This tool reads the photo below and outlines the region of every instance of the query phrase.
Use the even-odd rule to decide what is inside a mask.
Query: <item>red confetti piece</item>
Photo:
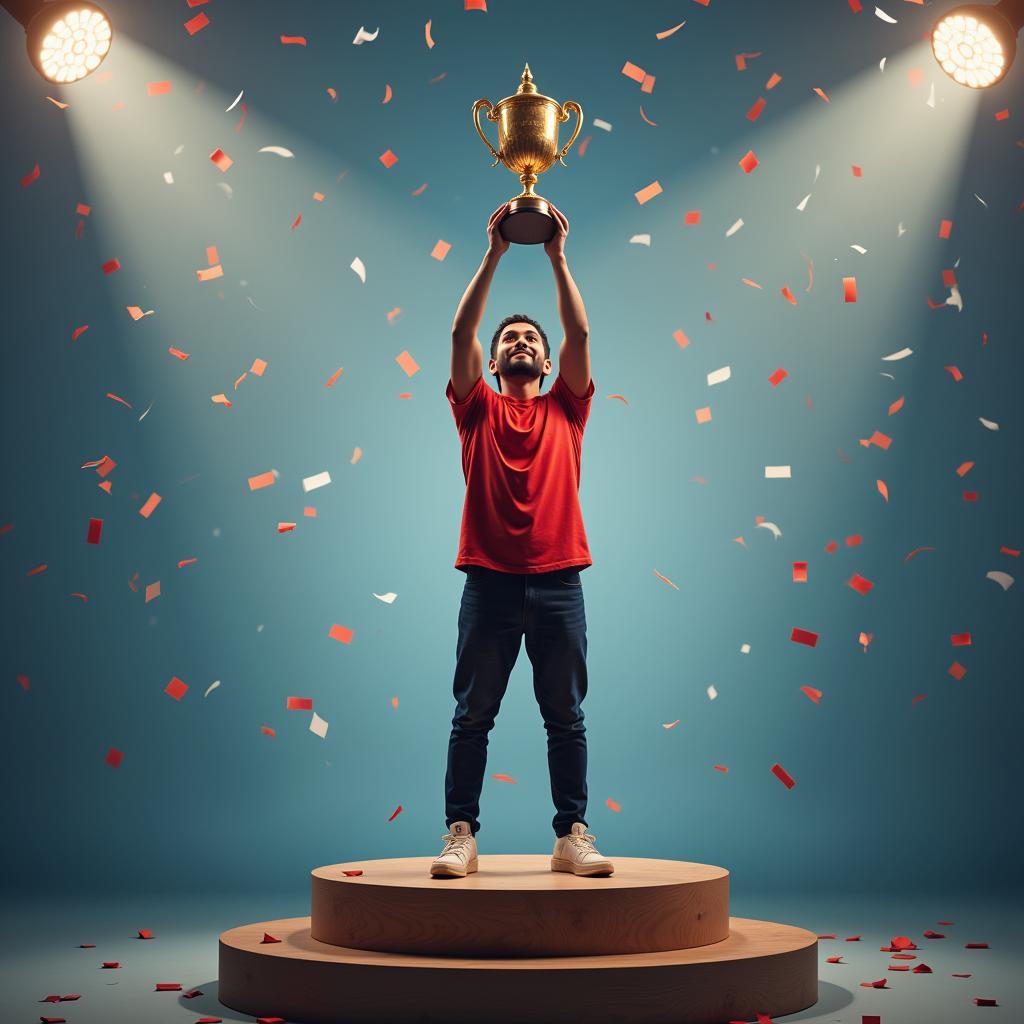
[[[282,45],[296,45],[307,46],[307,39],[302,36],[289,36],[281,35],[280,40]]]
[[[844,299],[845,303],[853,303],[857,301],[857,286],[855,277],[843,277]]]
[[[691,211],[687,211],[684,216],[684,225],[696,225],[700,223],[701,217],[701,212],[696,210]]]
[[[851,165],[853,177],[854,176],[859,178],[863,176],[863,172],[861,167],[857,165]]]
[[[396,809],[388,819],[389,822],[393,820],[403,809],[401,804],[399,804]]]
[[[961,634],[951,634],[951,645],[955,647],[958,646],[971,646],[972,644],[971,633],[965,633]]]
[[[325,387],[332,387],[340,375],[343,371],[343,368],[338,368],[325,384]]]
[[[828,553],[834,553],[838,548],[838,542],[832,541],[825,546],[824,550]]]
[[[749,174],[759,165],[759,161],[753,151],[749,150],[738,162],[739,165],[743,170],[745,174]]]
[[[120,969],[120,962],[116,961],[110,961],[108,962],[103,962],[101,966],[103,970],[104,969]]]
[[[782,77],[776,73],[773,73],[767,81],[765,87],[767,91],[775,87],[782,79]]]
[[[423,183],[421,186],[411,193],[412,196],[417,196],[423,193],[428,186],[428,183]]]
[[[183,986],[179,983],[156,983],[155,990],[158,991],[181,991]]]
[[[313,710],[313,699],[309,698],[289,696],[286,701],[286,710]]]
[[[768,379],[770,384],[775,387],[784,379],[789,375],[786,370],[782,368],[777,368]]]
[[[390,169],[398,160],[397,156],[388,148],[378,159],[383,163],[385,167]]]
[[[121,265],[118,259],[114,258],[102,264],[103,273],[108,275],[121,269]]]
[[[998,121],[1006,120],[1009,116],[1009,111],[1007,107],[995,113],[995,119]]]
[[[986,943],[966,943],[964,948],[971,949],[988,949],[990,944]]]
[[[791,304],[795,306],[797,305],[797,301],[788,286],[785,286],[779,290],[785,299]]]
[[[963,379],[963,375],[955,365],[947,365],[943,368],[949,373],[957,383]]]
[[[858,534],[848,535],[845,541],[847,547],[852,547],[860,545],[863,540],[862,536]]]
[[[87,537],[87,543],[92,544],[99,544],[103,525],[103,520],[98,518],[89,518]]]
[[[209,20],[204,11],[200,13],[188,21],[183,24],[190,35],[194,35],[209,24]]]
[[[261,733],[272,737],[276,737],[276,731],[270,727],[266,726],[261,726]]]
[[[888,407],[888,415],[892,415],[900,410],[904,404],[904,396],[901,396]]]
[[[999,1005],[995,999],[980,997],[975,997],[974,1002],[979,1006],[995,1006]]]
[[[279,938],[271,936],[269,933],[264,932],[261,944],[266,943],[280,943],[282,940]]]
[[[830,102],[829,98],[826,93],[822,89],[818,87],[814,87],[813,90],[824,102],[828,103]]]
[[[72,336],[72,341],[76,341],[80,335],[89,329],[89,325],[83,325],[78,327],[73,331]]]
[[[794,627],[791,633],[791,641],[815,648],[820,634]]]
[[[492,778],[497,779],[495,780],[506,782],[512,784],[517,784],[516,780],[510,776],[506,774],[492,774]]]
[[[19,181],[22,187],[27,187],[34,182],[40,177],[40,167],[37,162],[29,173]]]
[[[176,700],[180,701],[190,687],[174,675],[163,691]]]
[[[329,637],[345,644],[350,644],[353,636],[353,631],[347,627],[337,624],[333,624],[330,628],[329,633]]]
[[[862,6],[860,0],[848,0],[848,3],[853,13],[857,13],[862,10]]]
[[[119,767],[123,759],[123,752],[112,747],[108,749],[108,750],[105,756],[105,762],[112,767]]]
[[[954,660],[947,671],[954,679],[958,681],[962,680],[965,675],[967,670],[958,662]]]
[[[343,870],[343,874],[347,876],[360,876],[364,873],[362,869],[354,869],[352,870]]]
[[[621,813],[621,804],[609,797],[605,802],[607,807],[611,810],[616,813]]]
[[[950,236],[952,225],[952,221],[944,219],[940,221],[939,238],[944,239],[948,239]]]
[[[878,989],[887,987],[885,978],[872,982],[860,982],[861,987],[870,987]]]
[[[241,105],[241,116],[235,127],[234,132],[239,133],[246,120],[247,114],[247,104],[243,102]]]
[[[302,220],[302,215],[300,212],[293,222],[291,226],[291,230],[295,230]]]
[[[752,107],[746,112],[746,117],[749,121],[753,122],[757,120],[766,105],[766,101],[764,97],[759,97]]]
[[[789,789],[792,789],[795,784],[793,779],[780,764],[776,763],[771,768],[772,773]]]
[[[222,149],[218,148],[210,154],[210,159],[222,172],[226,172],[230,168],[234,162]]]
[[[822,695],[822,691],[806,685],[800,687],[801,691],[816,704],[820,703]]]
[[[855,573],[846,584],[864,596],[873,588],[874,584],[865,578]]]
[[[808,573],[807,568],[809,564],[805,561],[794,561],[792,564],[792,581],[796,583],[800,582],[804,583],[808,582]]]
[[[763,52],[757,52],[753,53],[743,53],[735,55],[736,67],[738,71],[742,71],[746,70],[746,60],[750,59],[754,59],[761,56]]]

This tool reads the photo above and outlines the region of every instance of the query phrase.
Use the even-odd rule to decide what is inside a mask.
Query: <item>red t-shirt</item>
[[[591,379],[583,399],[576,397],[559,374],[547,392],[530,399],[508,398],[486,384],[482,375],[462,402],[456,402],[451,378],[445,388],[462,444],[462,467],[467,485],[455,568],[465,571],[472,564],[507,573],[541,573],[569,567],[583,569],[592,564],[578,497],[583,435],[595,386]]]

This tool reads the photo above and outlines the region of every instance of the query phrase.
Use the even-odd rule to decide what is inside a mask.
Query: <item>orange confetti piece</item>
[[[926,546],[922,546],[914,549],[903,558],[905,563],[918,554],[925,551],[934,551],[935,548]]]
[[[857,286],[855,277],[844,277],[842,280],[844,291],[844,301],[847,303],[853,303],[857,301]]]
[[[391,168],[398,160],[397,156],[388,148],[379,158],[386,168]]]
[[[758,52],[754,53],[743,53],[735,55],[735,61],[737,70],[742,71],[746,70],[746,61],[750,59],[754,59],[761,56],[763,52]]]
[[[656,570],[652,570],[656,576],[675,589],[679,590],[679,588],[676,584]]]
[[[390,84],[386,83],[385,90],[385,95],[381,105],[389,103],[392,98],[393,93]]]
[[[168,353],[183,361],[189,358],[188,354],[172,346],[168,348]]]
[[[792,581],[795,583],[808,583],[808,563],[805,561],[794,561],[792,564]]]
[[[586,149],[592,137],[588,133],[577,148],[578,152],[578,157],[582,158],[585,154]]]
[[[619,813],[621,812],[621,805],[612,799],[608,797],[605,802],[607,807],[614,812]]]
[[[950,237],[952,226],[952,220],[943,219],[940,223],[939,233],[938,237],[942,239],[947,239]]]
[[[209,267],[219,263],[218,255],[216,246],[208,246],[206,249],[206,256]]]
[[[644,121],[652,126],[657,126],[657,124],[647,117],[641,104],[640,106],[640,115]]]
[[[767,91],[775,87],[782,79],[782,77],[776,73],[773,73],[767,81],[765,87]]]
[[[162,499],[160,495],[156,492],[152,492],[150,496],[139,510],[139,514],[148,519],[157,506],[161,503]]]
[[[289,36],[281,35],[280,40],[282,45],[300,45],[304,47],[307,46],[307,39],[302,36]]]
[[[966,461],[959,466],[956,470],[957,474],[962,477],[976,464],[972,461]]]
[[[703,407],[695,410],[695,415],[697,423],[700,424],[711,422],[712,416],[710,407]]]
[[[810,700],[819,705],[822,695],[822,691],[810,686],[801,686],[800,688]]]
[[[619,394],[611,394],[606,397],[620,400],[623,404],[628,405],[629,403],[627,399],[623,395]]]
[[[506,782],[512,784],[517,784],[516,780],[510,776],[506,774],[492,774],[492,778],[497,779],[495,780]]]
[[[741,282],[756,289],[763,290],[763,286],[756,282],[751,279],[745,278],[741,278]]]
[[[768,379],[770,384],[775,387],[784,379],[788,376],[788,372],[782,368],[777,368]]]
[[[685,21],[673,27],[673,28],[656,33],[656,39],[660,40],[669,37],[685,25]]]
[[[223,276],[223,271],[222,266],[218,265],[213,267],[197,269],[196,272],[198,281],[203,282],[219,278]]]
[[[194,557],[178,561],[177,566],[179,569],[187,565],[194,564],[198,562],[197,558]]]
[[[255,358],[250,370],[254,375],[261,376],[263,375],[268,364],[266,361],[260,358]]]
[[[169,94],[172,90],[172,83],[169,81],[162,81],[160,82],[151,82],[147,83],[147,92],[149,96]]]
[[[892,415],[899,411],[904,406],[904,396],[901,396],[888,407],[888,415]]]
[[[673,728],[678,725],[680,720],[678,719],[670,723],[662,723],[662,727],[667,730]]]
[[[645,75],[644,70],[627,60],[621,70],[622,74],[637,82],[643,82]]]
[[[673,332],[673,337],[681,349],[685,349],[689,344],[689,340],[685,334],[681,329],[679,329]]]
[[[947,365],[943,368],[950,373],[954,381],[958,382],[963,379],[963,375],[955,365]]]
[[[222,149],[218,148],[210,154],[210,159],[222,172],[226,172],[230,168],[234,162]]]
[[[54,97],[46,96],[47,101],[48,100],[60,109],[66,109],[69,105],[53,98]]]
[[[424,182],[421,186],[411,193],[412,196],[418,196],[424,192],[428,186],[428,183]]]
[[[124,405],[129,408],[133,408],[131,404],[119,396],[113,393],[108,392],[105,396],[120,403]]]
[[[694,210],[690,211],[687,211],[684,216],[684,225],[696,225],[700,223],[701,219],[701,212],[698,210]]]
[[[239,385],[248,375],[248,371],[244,371],[235,381],[233,387],[236,392]]]
[[[859,178],[863,176],[863,172],[861,167],[857,165],[851,165],[852,175]]]
[[[924,80],[924,73],[923,68],[915,67],[908,70],[908,79],[912,88],[920,87]]]
[[[91,207],[83,203],[78,203],[75,210],[76,214],[83,216],[89,216],[91,212]]]
[[[749,174],[759,165],[759,161],[751,149],[742,157],[738,163],[743,170],[745,174]]]
[[[28,186],[40,178],[40,166],[37,162],[29,173],[19,181],[23,188]]]
[[[297,524],[293,522],[279,522],[277,525],[277,532],[281,533],[293,531],[295,529]]]
[[[229,408],[232,407],[232,403],[224,393],[219,393],[211,396],[211,401],[217,404],[221,404]]]
[[[431,34],[431,29],[432,19],[426,22],[425,27],[425,40],[428,47],[432,49],[435,44]]]
[[[325,384],[325,387],[332,388],[334,384],[343,371],[343,368],[339,368],[332,375]]]
[[[161,583],[158,581],[151,584],[147,585],[145,592],[145,603],[148,603],[161,595]]]
[[[889,492],[886,484],[882,479],[877,479],[876,484],[878,491],[887,503],[889,499]]]
[[[762,112],[766,104],[766,101],[764,97],[759,97],[752,107],[747,112],[745,116],[749,121],[753,122],[757,120]]]
[[[194,35],[209,24],[209,20],[205,13],[201,12],[188,21],[184,23],[184,28],[188,31],[190,35]]]
[[[997,121],[1005,120],[1009,118],[1009,111],[1007,107],[1001,110],[996,112],[994,116]]]
[[[653,87],[655,83],[655,76],[646,74],[641,84],[641,91],[649,94],[653,91]]]
[[[641,206],[654,197],[658,195],[663,191],[660,184],[657,180],[635,193],[635,198]]]
[[[76,341],[81,335],[89,329],[89,325],[82,325],[73,330],[72,336],[72,341]]]
[[[788,286],[784,286],[780,291],[784,298],[791,304],[795,306],[797,305],[797,301]]]
[[[404,351],[397,356],[395,360],[401,367],[405,371],[408,376],[413,376],[420,369],[419,365],[407,351]]]
[[[717,765],[713,765],[713,769],[726,774],[729,770],[727,766],[721,765],[715,764]]]
[[[346,644],[350,644],[353,636],[353,631],[346,627],[338,624],[334,624],[330,627],[329,634],[330,638]]]
[[[829,103],[830,101],[828,96],[822,89],[818,87],[814,87],[813,90],[824,102]]]
[[[431,253],[431,257],[439,261],[443,261],[451,248],[451,244],[443,240],[438,240]]]
[[[276,483],[276,476],[273,470],[247,478],[250,490],[254,491]]]
[[[330,98],[335,102],[337,101],[337,91],[332,87],[327,87],[326,91]]]

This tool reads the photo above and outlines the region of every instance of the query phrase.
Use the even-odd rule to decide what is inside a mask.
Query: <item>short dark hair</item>
[[[530,317],[524,314],[514,313],[504,318],[498,325],[493,335],[490,347],[490,358],[496,361],[497,348],[502,333],[511,323],[526,322],[532,325],[538,331],[544,347],[545,359],[550,359],[550,346],[546,335],[540,324]],[[499,374],[494,374],[498,382],[498,390],[501,391],[501,380]],[[546,375],[540,375],[539,386],[543,384]]]

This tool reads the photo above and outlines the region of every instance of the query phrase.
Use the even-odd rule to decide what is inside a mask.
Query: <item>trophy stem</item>
[[[536,195],[532,189],[538,180],[538,175],[528,172],[520,175],[519,180],[524,187],[522,192],[514,198],[520,198],[535,197]]]

